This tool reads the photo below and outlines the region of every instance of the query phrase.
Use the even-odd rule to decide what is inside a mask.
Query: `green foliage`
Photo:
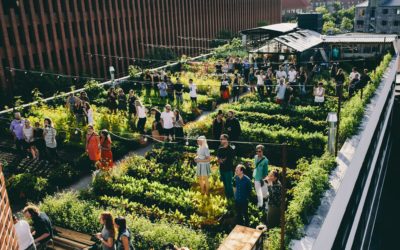
[[[343,31],[352,31],[353,29],[353,20],[350,19],[346,17],[343,17],[342,21],[340,25],[340,29]]]
[[[229,56],[238,57],[242,58],[247,56],[248,55],[247,51],[242,45],[242,43],[240,39],[236,38],[233,38],[231,42],[225,45],[219,47],[215,49],[213,57],[215,58],[213,59],[223,59]]]
[[[10,199],[13,201],[18,201],[20,198],[21,200],[36,201],[40,200],[45,196],[45,192],[48,187],[48,180],[44,178],[40,177],[36,177],[29,173],[21,173],[23,174],[18,174],[11,177],[7,180],[7,184],[8,192],[14,195],[10,195]]]
[[[261,20],[257,22],[257,27],[267,26],[269,24],[268,20]]]

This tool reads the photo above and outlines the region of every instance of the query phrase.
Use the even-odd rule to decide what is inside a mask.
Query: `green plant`
[[[13,194],[9,196],[11,200],[22,204],[26,201],[38,201],[42,199],[46,194],[48,186],[48,180],[42,177],[38,177],[34,176],[29,173],[24,173],[20,174],[14,175],[7,180],[8,193]]]

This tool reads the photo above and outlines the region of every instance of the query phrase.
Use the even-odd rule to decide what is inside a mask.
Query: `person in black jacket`
[[[241,127],[238,119],[234,116],[234,112],[232,111],[228,111],[228,117],[226,120],[225,126],[225,130],[229,137],[231,141],[235,141],[238,140],[241,134]]]
[[[36,245],[38,250],[42,250],[47,248],[46,246],[48,241],[50,241],[53,237],[53,233],[52,224],[49,218],[44,212],[40,212],[38,207],[32,205],[28,205],[30,206],[26,206],[23,210],[23,213],[26,219],[31,220],[32,220],[33,231],[34,241]]]

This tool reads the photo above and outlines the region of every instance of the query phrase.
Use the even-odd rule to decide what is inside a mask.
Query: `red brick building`
[[[243,29],[255,27],[259,21],[266,21],[270,24],[281,22],[281,0],[115,0],[111,1],[95,0],[1,0],[0,9],[0,85],[4,89],[10,87],[12,77],[15,72],[9,72],[5,67],[12,67],[22,69],[36,69],[66,74],[79,75],[85,74],[97,77],[103,77],[107,75],[109,66],[113,65],[117,73],[126,71],[128,64],[133,64],[132,60],[96,56],[90,57],[87,53],[142,58],[151,48],[145,44],[173,45],[191,47],[207,47],[209,42],[183,39],[178,37],[190,37],[213,38],[222,30],[228,30],[235,33]],[[178,51],[179,54],[185,53],[194,54],[188,48]]]

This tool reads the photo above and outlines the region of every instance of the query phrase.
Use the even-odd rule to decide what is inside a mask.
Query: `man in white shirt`
[[[352,71],[349,76],[350,82],[357,76],[355,75],[359,75],[359,74],[356,69],[356,67],[354,67],[353,66]]]
[[[286,79],[287,77],[287,75],[283,68],[283,66],[279,66],[279,70],[277,71],[276,72],[276,79],[280,79],[282,78]]]
[[[171,141],[172,140],[174,133],[174,125],[173,127],[175,117],[174,114],[175,113],[171,111],[171,107],[168,103],[165,107],[165,111],[161,113],[161,121],[164,131],[164,135],[168,137]]]
[[[14,215],[13,214],[13,219],[14,227],[16,232],[19,248],[19,250],[36,250],[36,245],[35,247],[33,236],[32,236],[29,224],[24,220],[18,220],[18,218]]]
[[[282,104],[285,98],[286,86],[285,81],[282,77],[279,81],[279,85],[276,86],[276,91],[275,89],[276,95],[276,103],[281,104]]]
[[[194,84],[192,79],[189,79],[189,93],[192,104],[192,106],[196,107],[197,105],[197,86]]]
[[[291,67],[290,68],[290,69],[288,73],[288,77],[289,83],[293,84],[294,83],[295,83],[297,75],[297,73],[293,66]]]

